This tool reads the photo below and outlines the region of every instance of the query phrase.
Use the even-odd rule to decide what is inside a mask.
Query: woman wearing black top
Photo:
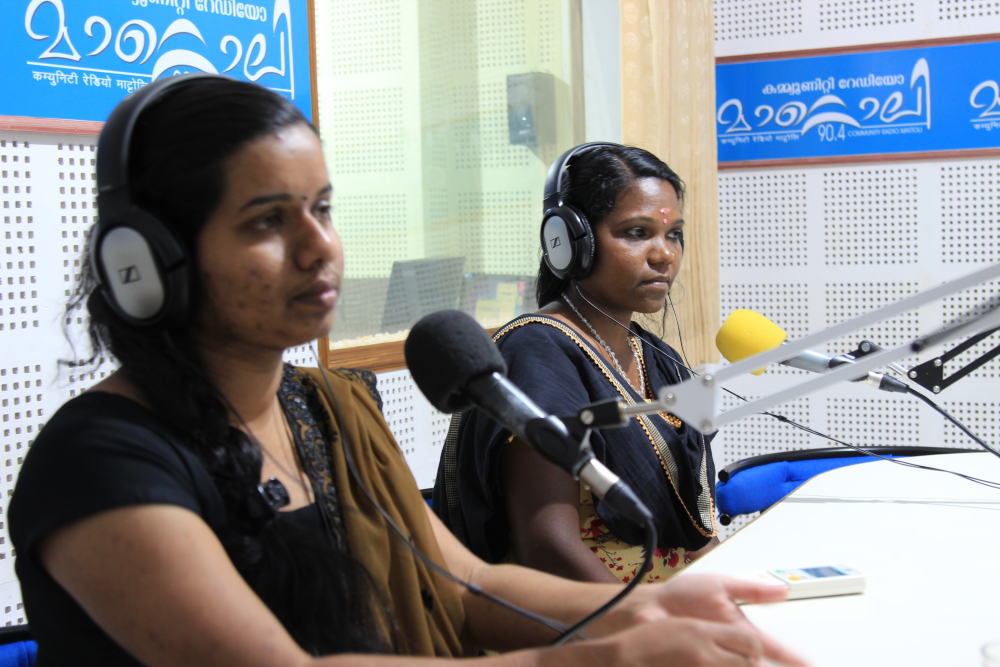
[[[463,414],[457,436],[457,474],[452,485],[443,461],[436,481],[435,510],[466,542],[473,552],[492,563],[508,560],[580,581],[628,583],[639,575],[648,583],[664,582],[712,543],[715,535],[714,480],[711,439],[667,413],[633,418],[624,428],[595,431],[590,440],[596,456],[635,490],[651,510],[657,524],[659,541],[650,570],[639,572],[645,556],[641,531],[524,443],[479,410]],[[682,262],[684,250],[683,182],[666,164],[646,150],[610,143],[575,148],[561,177],[560,201],[580,212],[590,224],[594,240],[593,267],[565,280],[552,271],[547,258],[541,260],[536,288],[539,312],[518,318],[500,328],[493,336],[508,366],[508,376],[545,412],[562,415],[590,402],[613,399],[635,404],[653,399],[661,387],[684,381],[691,376],[677,352],[633,320],[633,315],[663,311]]]
[[[139,116],[128,157],[129,192],[137,205],[159,217],[191,258],[188,314],[166,328],[131,327],[113,309],[88,270],[78,299],[87,303],[96,351],[115,355],[122,368],[53,415],[26,458],[8,513],[26,611],[39,645],[39,665],[283,665],[396,664],[424,658],[474,656],[480,646],[509,651],[542,645],[553,632],[480,599],[430,571],[393,535],[361,490],[361,481],[423,552],[458,576],[515,603],[563,622],[576,621],[611,596],[617,587],[578,584],[519,568],[486,565],[467,552],[428,511],[362,377],[330,372],[328,377],[283,366],[282,350],[315,339],[330,328],[343,274],[343,252],[330,220],[331,187],[316,132],[288,102],[263,88],[216,77],[192,77],[178,80]],[[516,651],[488,659],[498,664],[756,665],[763,654],[791,663],[797,660],[747,624],[732,600],[781,600],[783,590],[706,576],[643,589],[591,628],[592,642],[546,650]],[[350,451],[358,473],[349,475],[343,445]]]

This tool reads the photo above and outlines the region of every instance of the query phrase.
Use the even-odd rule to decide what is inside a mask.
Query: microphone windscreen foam
[[[505,362],[488,333],[468,314],[455,310],[443,310],[426,315],[413,326],[404,346],[405,358],[412,377],[423,394],[436,409],[449,413],[464,410],[472,405],[461,396],[461,391],[472,379],[495,372],[505,375],[507,371]]]
[[[774,349],[783,343],[787,337],[786,332],[765,316],[747,309],[739,309],[732,312],[724,322],[716,337],[717,348],[727,360],[733,363],[757,354]],[[766,369],[762,368],[752,372],[759,376]]]

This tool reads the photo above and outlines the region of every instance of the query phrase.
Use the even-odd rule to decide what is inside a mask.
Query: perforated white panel
[[[794,429],[774,418],[766,415],[758,415],[743,420],[731,426],[718,436],[713,444],[716,460],[736,461],[776,451],[796,450],[824,446],[823,442],[800,430]],[[803,397],[781,406],[774,412],[797,422],[807,424],[812,422],[811,397]],[[730,395],[725,395],[723,403],[727,409],[742,404],[742,401]],[[751,401],[760,396],[740,394]],[[774,448],[775,442],[781,442],[783,446],[779,449]]]
[[[969,289],[955,296],[945,299],[943,305],[943,316],[945,321],[950,321],[958,318],[967,313],[982,310],[976,307],[1000,291],[1000,281],[991,281],[981,286]],[[980,342],[966,351],[959,354],[943,365],[944,377],[950,376],[953,371],[963,368],[989,350],[1000,345],[1000,332]],[[995,382],[1000,378],[1000,357],[996,357],[971,373],[971,377],[988,379]]]
[[[402,89],[393,87],[335,93],[330,95],[324,109],[324,135],[329,141],[327,155],[329,162],[328,167],[333,174],[345,174],[401,171],[404,167],[404,117]]]
[[[400,0],[339,0],[330,4],[332,35],[328,46],[330,50],[327,65],[332,73],[337,75],[366,73],[399,70],[402,65],[403,54],[402,41],[402,18],[400,10]]]
[[[20,625],[25,623],[25,615],[23,611],[23,605],[19,584],[16,580],[0,584],[0,607],[2,607],[2,614],[0,614],[0,621],[5,626]]]
[[[917,261],[916,235],[917,231],[917,215],[916,168],[901,166],[885,168],[868,168],[832,170],[824,173],[823,201],[824,211],[824,249],[827,265],[907,264]]]
[[[747,283],[749,284],[725,284],[721,286],[720,301],[722,317],[726,317],[735,310],[743,308],[765,314],[785,330],[790,340],[809,334],[809,297],[808,284]],[[771,368],[768,372],[787,375],[805,376],[805,371],[778,365]]]
[[[801,50],[984,34],[1000,32],[1000,3],[995,0],[714,0],[716,55],[720,57],[749,54]]]
[[[938,18],[945,21],[975,18],[990,17],[1000,15],[1000,2],[994,1],[972,0],[938,0],[937,4]]]
[[[476,4],[475,38],[477,43],[478,69],[484,69],[498,67],[516,67],[523,66],[527,57],[526,12],[527,0],[479,0]]]
[[[755,266],[801,266],[807,262],[805,215],[807,201],[804,174],[792,172],[783,173],[734,174],[732,179],[719,182],[720,265],[728,267]],[[743,196],[748,192],[754,192],[751,197]]]
[[[335,196],[334,223],[345,249],[345,272],[353,278],[388,277],[394,261],[413,259],[420,249],[419,238],[414,237],[416,227],[408,223],[407,194],[350,194],[337,191]]]
[[[319,352],[318,341],[314,341],[310,344],[306,344],[286,349],[283,356],[284,361],[298,367],[317,367],[319,363],[313,352],[315,349],[317,356]]]
[[[820,30],[840,30],[867,27],[882,27],[915,22],[916,4],[913,0],[905,1],[896,0],[888,2],[884,0],[834,0],[819,3],[819,14]]]
[[[76,366],[70,366],[62,370],[63,383],[68,384],[68,397],[71,398],[79,395],[114,372],[116,365],[113,358],[98,357],[93,363]]]
[[[464,247],[483,247],[486,251],[468,260],[465,268],[466,272],[518,275],[532,275],[537,271],[538,253],[538,228],[540,217],[537,213],[538,201],[530,191],[488,192],[460,193],[458,197],[459,210],[463,215],[463,223],[458,231]]]
[[[415,384],[408,370],[379,373],[377,387],[383,401],[383,414],[388,425],[405,456],[419,487],[423,489],[433,487],[436,477],[441,448],[449,426],[451,415],[440,412],[430,405]]]
[[[740,306],[753,309],[773,319],[795,339],[965,274],[998,259],[995,248],[1000,226],[995,211],[1000,159],[983,159],[856,166],[720,172],[721,316]],[[914,399],[847,383],[773,409],[823,432],[860,446],[910,444],[969,448],[976,445],[927,406]],[[901,345],[976,307],[1000,289],[998,280],[851,334],[826,346],[828,353],[851,352],[864,337],[884,347]],[[835,445],[764,417],[754,417],[723,429],[713,444],[718,469],[747,456],[806,447],[827,447]],[[944,391],[937,400],[987,442],[1000,445],[995,396],[1000,364],[996,359]],[[731,388],[756,396],[802,381],[806,374],[772,365],[763,376],[737,379]],[[945,376],[1000,343],[1000,333],[945,364]],[[779,262],[788,242],[781,234],[790,223],[803,228],[797,251],[803,262]],[[957,340],[900,362],[907,366],[932,359],[961,341]],[[790,193],[803,198],[801,206],[788,198]],[[734,522],[722,535],[732,534],[740,522]],[[726,398],[725,406],[735,406],[735,399]]]
[[[940,404],[964,425],[994,447],[1000,442],[1000,402],[996,401],[956,400],[944,400]],[[945,430],[941,446],[968,447],[969,438],[957,428],[949,423],[945,425]]]
[[[765,0],[748,2],[744,0],[716,0],[714,4],[715,16],[715,38],[717,42],[782,36],[802,31],[803,0]]]
[[[510,144],[507,110],[506,78],[490,83],[456,87],[454,110],[462,120],[456,125],[455,140],[455,166],[460,169],[519,167],[526,168],[532,165],[532,156],[528,147]]]
[[[923,433],[921,429],[921,406],[908,396],[866,397],[859,396],[827,399],[827,421],[831,435],[857,446],[884,446],[920,444]]]
[[[13,554],[6,528],[6,509],[24,456],[47,419],[63,402],[112,371],[113,361],[102,366],[72,367],[58,362],[74,358],[63,332],[64,324],[79,342],[81,312],[65,312],[65,305],[79,278],[81,253],[94,215],[94,138],[0,132],[0,329],[0,445],[3,449],[0,483],[0,622],[7,625],[25,622],[13,569]],[[78,351],[85,354],[87,346],[78,344]]]
[[[827,327],[915,294],[920,291],[918,282],[885,282],[828,283],[825,287],[824,301]],[[836,341],[829,346],[831,352],[851,352],[864,338],[884,347],[894,347],[913,340],[924,332],[918,312],[911,312],[886,320],[879,324],[864,328]]]
[[[1000,200],[997,195],[1000,190],[1000,164],[990,162],[978,164],[943,164],[939,167],[941,194],[941,239],[942,261],[954,263],[994,262],[1000,260],[1000,250],[995,242],[982,242],[994,238],[987,235],[995,228],[995,221],[1000,209]]]

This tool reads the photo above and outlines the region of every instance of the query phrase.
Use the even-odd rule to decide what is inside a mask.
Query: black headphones
[[[132,201],[128,179],[128,161],[133,130],[142,112],[177,84],[200,78],[226,78],[216,75],[194,73],[169,77],[152,83],[129,95],[112,111],[99,137],[97,160],[98,208],[99,219],[92,229],[89,240],[91,268],[96,278],[100,294],[111,309],[129,325],[139,327],[166,326],[182,322],[190,301],[190,265],[184,249],[166,226],[150,213],[140,208]]]
[[[552,164],[547,174],[544,191],[543,214],[541,229],[541,241],[545,262],[556,277],[565,280],[585,278],[592,268],[595,249],[592,227],[581,211],[564,203],[561,196],[562,176],[572,158],[578,154],[599,146],[622,146],[611,142],[592,142],[577,146],[567,151]]]

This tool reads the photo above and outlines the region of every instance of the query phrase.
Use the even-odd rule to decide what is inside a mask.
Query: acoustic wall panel
[[[819,3],[819,27],[821,31],[838,30],[848,30],[854,28],[883,27],[897,26],[901,24],[914,23],[916,19],[916,7],[918,3],[913,0],[893,0],[888,2],[884,0],[833,0]]]
[[[383,401],[383,414],[387,423],[409,464],[419,487],[423,489],[433,487],[443,443],[450,423],[451,415],[442,413],[431,406],[416,386],[408,370],[379,373],[377,386]]]
[[[714,4],[716,49],[721,51],[721,44],[748,40],[769,39],[782,39],[789,35],[803,32],[803,10],[804,0],[761,0],[750,2],[743,0],[716,0]]]
[[[983,163],[942,164],[938,167],[941,197],[940,203],[941,225],[940,236],[942,257],[941,262],[968,264],[1000,261],[1000,249],[989,234],[995,230],[995,221],[1000,212],[1000,164],[992,162]]]
[[[786,331],[789,339],[799,338],[809,333],[809,293],[806,284],[746,283],[747,284],[721,284],[720,303],[722,318],[728,317],[734,310],[745,308],[764,313]],[[767,372],[789,375],[805,376],[807,372],[794,368],[776,365]]]
[[[340,0],[330,4],[332,34],[328,44],[328,61],[324,63],[333,75],[365,74],[376,72],[398,71],[402,67],[403,53],[402,33],[403,24],[399,0]]]
[[[720,266],[731,267],[754,266],[800,266],[807,262],[805,215],[807,199],[804,175],[793,171],[782,173],[734,174],[733,179],[719,182],[719,214]]]
[[[1000,402],[993,400],[956,400],[946,399],[941,402],[942,406],[960,421],[964,425],[996,449],[1000,443]],[[946,424],[941,446],[968,447],[969,438],[952,424]]]
[[[720,223],[720,246],[737,236],[771,238],[775,247],[784,244],[773,223],[787,215],[787,203],[779,196],[761,197],[763,183],[793,182],[807,194],[802,213],[807,261],[800,265],[772,266],[764,249],[748,255],[762,261],[723,262],[720,270],[722,317],[738,306],[754,309],[773,319],[795,339],[979,269],[995,259],[990,255],[1000,230],[1000,223],[991,213],[1000,159],[972,159],[858,166],[733,171],[720,173],[720,210],[753,210],[737,230]],[[974,447],[974,443],[928,407],[912,398],[847,383],[824,390],[793,403],[773,409],[782,414],[795,410],[811,427],[857,445],[915,444],[929,446]],[[864,337],[886,348],[901,345],[957,317],[997,294],[1000,280],[968,290],[846,336],[823,347],[824,352],[836,354],[852,351]],[[994,360],[944,391],[937,399],[988,442],[997,442],[997,424],[990,411],[1000,365]],[[803,448],[803,433],[780,423],[765,437],[742,422],[722,429],[714,444],[719,468],[748,454]],[[758,396],[802,380],[806,374],[773,366],[761,377],[739,378],[732,386]],[[1000,343],[999,333],[945,365],[946,375]],[[902,360],[904,367],[930,360],[959,343],[960,339]],[[806,436],[806,447],[835,446],[817,437]]]
[[[959,318],[968,312],[977,312],[982,309],[976,307],[1000,292],[1000,281],[990,281],[980,286],[968,289],[954,296],[946,298],[943,303],[943,317],[945,321],[951,321]],[[972,362],[988,350],[1000,344],[999,336],[992,336],[956,356],[944,364],[945,377],[950,376],[953,371],[963,368]],[[995,382],[1000,378],[1000,357],[997,357],[975,370],[970,377],[988,379]]]
[[[319,366],[319,362],[313,351],[318,355],[319,354],[318,341],[313,341],[310,343],[301,345],[286,349],[283,356],[284,362],[300,367],[309,367],[314,368]]]
[[[829,170],[823,174],[824,249],[827,265],[909,264],[918,261],[915,243],[917,229],[917,181],[915,168],[904,166]]]
[[[392,193],[352,194],[344,192],[338,194],[333,214],[335,228],[345,249],[345,274],[353,278],[388,278],[393,262],[412,258],[414,238],[412,238],[413,227],[409,220],[408,195],[404,193]]]
[[[323,135],[327,142],[328,168],[332,174],[390,173],[403,171],[405,167],[404,106],[404,90],[396,87],[382,87],[365,90],[331,93],[324,106],[323,124]]]
[[[965,19],[988,18],[1000,15],[1000,2],[987,0],[937,0],[937,12],[939,21],[956,21]]]
[[[88,354],[81,332],[82,311],[67,312],[66,305],[79,280],[81,256],[95,214],[94,147],[96,138],[0,132],[0,449],[0,623],[9,625],[25,622],[13,568],[14,557],[6,527],[6,510],[23,459],[46,420],[67,400],[111,371],[113,365],[73,367],[74,351],[67,338],[73,339],[78,354]]]
[[[991,0],[714,0],[716,57],[804,50],[996,33],[1000,31],[1000,3]]]

